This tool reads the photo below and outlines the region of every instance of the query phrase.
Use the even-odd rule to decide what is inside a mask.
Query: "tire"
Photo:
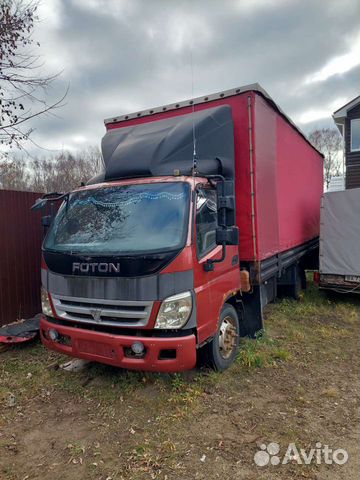
[[[221,312],[219,324],[217,332],[213,339],[201,349],[202,358],[204,363],[217,371],[223,371],[230,367],[236,358],[239,346],[239,336],[240,331],[239,326],[239,321],[237,313],[234,307],[229,304],[225,304]]]

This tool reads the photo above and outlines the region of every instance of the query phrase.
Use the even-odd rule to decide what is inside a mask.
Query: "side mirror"
[[[36,199],[35,203],[31,208],[31,210],[38,210],[44,208],[47,203],[47,198],[39,198],[37,199]]]
[[[52,215],[41,216],[41,225],[45,228],[46,228],[50,227],[52,220]]]
[[[230,227],[224,228],[219,226],[216,230],[216,244],[219,245],[238,245],[239,243],[239,231],[237,227]]]
[[[238,229],[236,226],[235,192],[234,194],[234,182],[230,180],[221,180],[216,184],[217,196],[218,222],[218,227],[216,231],[216,243],[219,245],[238,245],[239,241],[239,234]]]
[[[216,230],[216,245],[222,245],[222,253],[221,258],[213,259],[209,259],[204,263],[203,267],[205,271],[210,272],[214,270],[214,265],[225,260],[226,256],[226,245],[239,245],[239,231],[236,225],[235,190],[233,181],[224,179],[223,177],[217,176],[221,178],[216,184],[217,198],[217,220],[218,226]]]
[[[235,201],[234,186],[234,182],[230,180],[222,180],[217,182],[216,186],[217,194],[218,222],[218,225],[223,227],[234,226],[236,222],[235,215]]]

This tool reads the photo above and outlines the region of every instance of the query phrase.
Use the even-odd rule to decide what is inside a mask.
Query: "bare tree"
[[[309,135],[309,139],[317,149],[323,153],[324,157],[324,179],[326,187],[328,189],[331,178],[334,176],[340,175],[340,171],[341,163],[340,154],[343,148],[343,140],[339,132],[336,128],[323,128],[313,130]]]
[[[44,192],[64,192],[69,191],[79,186],[82,182],[86,183],[90,178],[99,173],[102,169],[102,158],[99,148],[92,146],[83,150],[72,153],[67,151],[61,153],[50,157],[40,157],[29,159],[20,158],[14,159],[7,158],[0,163],[0,188]]]
[[[22,148],[26,140],[28,140],[33,130],[28,126],[31,119],[60,107],[66,94],[56,102],[48,103],[46,97],[46,91],[57,75],[49,76],[42,76],[39,71],[42,66],[39,56],[34,54],[31,47],[41,46],[32,37],[37,16],[38,0],[0,0],[0,7],[0,144],[10,148],[14,146]]]
[[[12,159],[6,159],[0,163],[0,188],[8,190],[18,190],[22,191],[31,190],[30,185],[30,175],[25,162]]]

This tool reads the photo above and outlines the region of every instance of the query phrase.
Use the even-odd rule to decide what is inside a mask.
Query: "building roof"
[[[339,109],[334,112],[333,114],[333,118],[336,119],[340,119],[346,117],[348,111],[356,106],[360,103],[360,95],[350,101]]]

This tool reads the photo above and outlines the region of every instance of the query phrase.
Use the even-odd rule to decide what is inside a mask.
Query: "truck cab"
[[[219,214],[217,184],[207,178],[183,176],[167,176],[102,183],[80,188],[72,193],[64,200],[43,244],[42,293],[44,316],[41,323],[41,339],[47,347],[77,357],[103,362],[125,368],[160,371],[179,371],[192,368],[196,365],[197,349],[202,348],[208,361],[221,370],[230,365],[235,357],[239,340],[239,320],[235,305],[241,289],[238,250],[237,245],[224,247],[216,242]]]

